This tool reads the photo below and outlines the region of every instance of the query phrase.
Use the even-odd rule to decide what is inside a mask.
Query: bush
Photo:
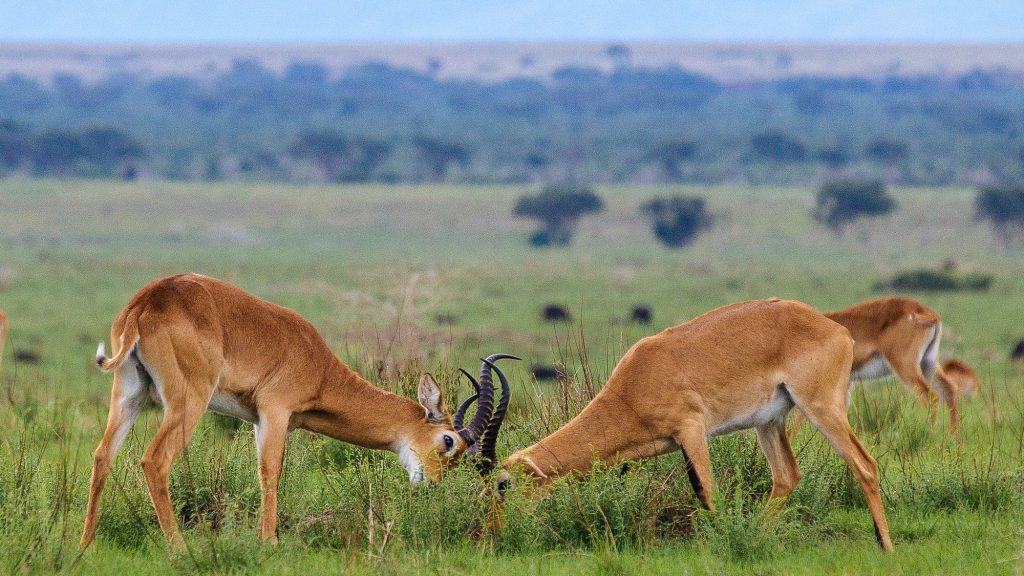
[[[950,270],[917,269],[898,273],[888,280],[879,284],[878,288],[900,291],[987,291],[991,285],[992,275],[979,273],[968,273],[964,274]]]
[[[887,193],[885,185],[880,181],[839,180],[826,183],[819,191],[816,198],[816,205],[813,215],[815,219],[834,229],[840,228],[847,223],[862,216],[874,216],[888,214],[896,208],[896,201]]]
[[[1024,223],[1024,186],[1016,186],[1005,185],[982,188],[978,193],[975,202],[976,220],[989,220],[999,233],[1005,234],[1012,228],[1020,228]]]
[[[798,140],[786,134],[779,132],[766,132],[755,135],[751,138],[751,145],[756,155],[761,159],[779,162],[804,162],[807,158],[808,154],[806,146]]]
[[[544,188],[540,194],[532,196],[522,196],[517,202],[513,210],[515,216],[539,220],[542,228],[531,235],[530,243],[535,246],[564,246],[570,243],[579,218],[588,213],[596,213],[603,210],[603,201],[589,187],[572,185],[552,185]]]
[[[705,200],[700,197],[673,196],[654,198],[642,204],[640,210],[650,223],[655,236],[665,245],[672,248],[682,247],[692,242],[695,237],[703,230],[712,227],[713,217],[706,209]]]

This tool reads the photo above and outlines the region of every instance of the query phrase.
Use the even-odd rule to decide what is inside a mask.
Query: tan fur
[[[2,367],[4,357],[3,354],[8,334],[9,327],[8,326],[8,318],[2,309],[0,309],[0,367]]]
[[[936,377],[945,380],[943,386],[954,391],[954,396],[960,396],[971,397],[980,392],[980,380],[977,374],[970,365],[958,359],[949,359],[942,363],[941,369],[937,372]]]
[[[800,472],[784,429],[785,416],[794,402],[826,437],[854,473],[866,497],[881,547],[892,549],[880,494],[877,465],[850,429],[846,403],[853,344],[848,331],[801,302],[772,300],[739,303],[719,308],[686,323],[638,341],[620,360],[602,391],[569,423],[535,444],[514,454],[505,463],[505,468],[520,468],[538,483],[590,469],[594,462],[609,464],[683,450],[691,482],[704,507],[711,508],[712,478],[707,436],[753,426],[772,471],[772,498],[787,498],[800,479]],[[751,418],[761,410],[760,418]]]
[[[115,318],[110,337],[116,352],[113,358],[96,357],[101,369],[115,372],[106,431],[95,452],[86,517],[81,543],[83,548],[93,542],[101,494],[120,444],[143,404],[151,397],[163,401],[164,419],[141,461],[161,529],[174,546],[181,542],[168,491],[168,476],[172,463],[186,445],[199,419],[214,399],[236,411],[255,416],[262,502],[261,538],[277,542],[277,491],[287,434],[291,429],[302,428],[367,448],[399,451],[405,447],[417,456],[427,479],[436,480],[444,467],[467,447],[452,425],[434,381],[426,374],[421,380],[421,396],[435,400],[430,409],[438,423],[427,422],[428,407],[380,389],[360,377],[332,353],[312,325],[291,310],[263,300],[229,284],[202,275],[188,274],[155,280],[141,289]],[[444,433],[453,435],[456,446],[445,455]]]
[[[950,427],[954,434],[958,433],[959,397],[971,383],[971,376],[976,387],[978,381],[975,373],[966,363],[957,360],[952,363],[955,374],[947,376],[944,367],[937,364],[938,350],[941,337],[941,322],[938,314],[915,299],[901,297],[884,297],[863,302],[825,315],[848,328],[855,342],[852,370],[854,374],[877,355],[881,355],[896,376],[907,386],[915,392],[920,400],[930,407],[933,425],[936,417],[935,404],[936,396],[929,381],[934,373],[938,396],[949,408]],[[931,355],[922,358],[922,350],[934,347]],[[794,423],[794,431],[798,421],[798,417]]]

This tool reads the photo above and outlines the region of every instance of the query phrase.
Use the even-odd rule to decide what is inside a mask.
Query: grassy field
[[[1012,344],[1024,335],[1024,264],[1017,246],[1006,246],[972,219],[973,190],[896,189],[897,212],[833,235],[810,219],[812,190],[766,188],[602,188],[607,211],[583,222],[573,247],[548,251],[526,248],[531,225],[509,216],[515,199],[528,190],[515,187],[292,187],[276,185],[0,181],[0,305],[11,316],[11,335],[0,377],[0,571],[31,573],[192,572],[345,573],[809,573],[1021,573],[1024,569],[1024,398],[1020,372],[1005,359]],[[995,274],[987,293],[912,293],[944,317],[943,352],[971,362],[982,376],[983,392],[962,411],[964,442],[950,440],[944,421],[930,431],[927,413],[895,380],[855,388],[850,420],[881,466],[882,489],[896,550],[890,557],[878,553],[861,495],[847,469],[818,435],[805,426],[795,445],[804,476],[783,515],[764,514],[763,496],[771,489],[769,471],[750,431],[712,440],[719,511],[712,515],[698,511],[678,454],[646,462],[625,473],[596,470],[586,482],[563,482],[539,502],[513,491],[497,513],[472,466],[458,467],[437,487],[409,487],[394,455],[368,452],[299,431],[290,438],[281,491],[281,545],[272,549],[255,538],[259,497],[251,426],[208,415],[172,474],[172,491],[189,552],[168,556],[137,463],[161,416],[155,407],[140,417],[107,485],[97,544],[83,555],[77,551],[92,452],[105,422],[111,379],[92,368],[96,342],[108,339],[112,318],[139,287],[154,277],[193,270],[227,280],[305,315],[343,359],[377,384],[412,397],[416,375],[428,369],[445,385],[450,401],[467,393],[456,372],[485,354],[503,350],[528,360],[510,370],[515,396],[498,455],[527,445],[573,416],[604,381],[620,355],[639,338],[728,302],[772,296],[798,298],[827,311],[873,296],[875,283],[901,269],[936,266],[950,258],[963,269]],[[682,191],[706,194],[717,225],[687,250],[670,251],[657,244],[636,210],[649,196]],[[564,362],[571,376],[565,386],[531,381],[528,364]],[[575,319],[568,325],[544,323],[539,312],[548,302],[566,305]],[[653,307],[652,326],[624,322],[637,303]],[[486,530],[488,513],[502,514],[504,529],[498,534]],[[35,352],[40,363],[12,362],[14,352]]]

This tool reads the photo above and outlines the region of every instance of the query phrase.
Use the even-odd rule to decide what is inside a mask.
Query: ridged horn
[[[478,399],[480,391],[480,385],[470,373],[465,370],[460,368],[459,370],[469,379],[474,389],[474,394],[465,399],[458,408],[453,417],[453,425],[457,430],[463,428],[463,425],[465,414],[469,407]]]
[[[497,373],[501,386],[502,393],[480,441],[480,459],[477,465],[479,472],[483,475],[489,474],[494,468],[497,461],[496,454],[496,442],[507,411],[510,399],[510,388],[504,373],[493,363],[500,359],[509,359],[522,360],[516,356],[505,354],[495,354],[482,360],[488,371],[492,369]]]

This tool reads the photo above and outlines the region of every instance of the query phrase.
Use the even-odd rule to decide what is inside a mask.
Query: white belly
[[[708,432],[708,436],[717,436],[743,429],[758,427],[773,421],[782,422],[794,405],[784,386],[778,386],[769,402],[757,408],[750,413],[734,417],[711,428]]]
[[[850,376],[851,382],[858,380],[864,380],[880,378],[888,376],[893,373],[891,367],[881,354],[875,353],[867,362],[856,371],[852,371]]]
[[[234,396],[223,393],[218,390],[213,395],[208,406],[208,410],[217,413],[233,417],[252,423],[257,423],[259,419],[258,415],[242,404]]]

